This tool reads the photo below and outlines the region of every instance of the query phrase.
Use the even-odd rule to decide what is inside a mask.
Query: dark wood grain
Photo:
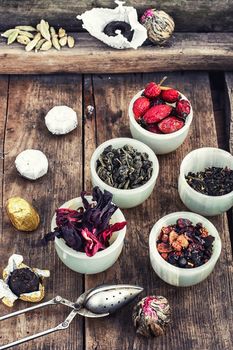
[[[16,77],[11,77],[9,92],[8,110],[5,140],[4,181],[3,204],[11,196],[21,196],[34,204],[41,216],[41,223],[37,231],[32,233],[24,233],[16,231],[11,225],[7,216],[4,211],[3,232],[0,238],[1,273],[3,268],[6,264],[9,256],[14,253],[19,253],[23,255],[26,263],[33,267],[50,269],[51,275],[46,284],[46,301],[57,295],[60,295],[70,300],[75,300],[82,292],[83,287],[82,276],[75,273],[65,267],[56,255],[53,242],[46,247],[41,248],[35,247],[35,243],[49,230],[52,216],[56,208],[69,199],[79,196],[82,186],[82,81],[79,75],[67,76],[46,76]],[[52,306],[43,311],[20,316],[17,320],[8,321],[1,323],[1,333],[0,343],[3,344],[16,339],[57,325],[63,321],[71,310],[67,308]],[[42,338],[18,348],[23,349],[47,350],[51,349],[55,350],[83,350],[83,323],[81,318],[75,320],[69,330]],[[22,178],[16,172],[14,161],[17,154],[28,148],[40,149],[47,155],[49,162],[49,170],[47,175],[40,179],[33,182]],[[77,111],[79,125],[76,130],[66,136],[53,136],[47,129],[44,122],[44,118],[48,110],[55,105],[66,104]],[[20,301],[15,304],[14,310],[30,306]],[[0,315],[9,312],[9,308],[0,305]]]
[[[231,72],[227,73],[225,73],[226,93],[226,114],[228,122],[228,128],[229,144],[230,152],[233,153],[233,73]]]
[[[7,28],[20,24],[36,24],[42,18],[48,20],[51,25],[58,26],[63,26],[70,30],[80,30],[81,26],[81,21],[77,21],[76,16],[94,7],[108,7],[113,8],[116,6],[112,0],[94,0],[90,1],[84,0],[79,1],[71,0],[67,3],[62,0],[23,0],[19,1],[15,0],[0,0],[0,29]],[[137,0],[130,0],[126,2],[128,6],[133,6],[137,9],[140,16],[146,8],[151,8],[163,9],[173,16],[176,24],[176,29],[179,31],[232,31],[233,25],[233,5],[231,1],[225,0],[214,0],[210,1],[206,0],[201,0],[197,1],[193,0],[184,1],[176,0],[141,1]]]
[[[109,47],[86,33],[74,35],[76,39],[76,45],[73,49],[65,48],[58,52],[55,48],[45,52],[25,52],[24,48],[18,44],[7,46],[4,38],[0,38],[0,74],[19,74],[50,73],[60,72],[79,73],[121,73],[166,71],[187,70],[233,70],[233,36],[229,33],[176,33],[169,45],[163,47],[155,46],[144,46],[136,50],[132,49],[126,50],[117,50]]]
[[[149,340],[136,336],[131,320],[131,305],[108,319],[86,321],[86,350],[94,349],[99,350],[111,349],[116,350],[126,349],[145,350],[153,349],[160,350],[176,349],[183,350],[231,350],[233,338],[231,328],[233,319],[231,294],[233,285],[232,277],[233,267],[227,220],[225,214],[211,219],[219,231],[223,244],[223,248],[220,260],[211,276],[199,285],[188,288],[175,288],[165,283],[157,277],[150,265],[148,254],[148,238],[150,230],[157,220],[168,213],[185,209],[179,198],[177,190],[177,181],[180,162],[187,153],[193,149],[204,146],[217,146],[217,138],[208,75],[204,73],[170,73],[167,81],[170,86],[175,86],[191,100],[194,111],[194,119],[190,134],[185,142],[177,151],[165,156],[159,156],[160,168],[160,174],[154,191],[151,197],[139,207],[124,211],[128,223],[126,240],[122,254],[114,266],[104,273],[86,277],[86,288],[102,283],[130,283],[142,285],[145,289],[143,295],[150,294],[164,295],[169,299],[172,309],[172,323],[164,337]],[[151,80],[159,81],[163,74],[150,74],[152,75],[93,76],[93,86],[96,117],[97,145],[112,137],[129,136],[129,129],[127,113],[128,104],[133,95]],[[95,142],[84,156],[90,160],[92,152],[95,148]],[[85,127],[85,139],[89,139],[89,128]],[[89,180],[85,176],[85,183],[89,190]],[[92,129],[90,135],[94,134]]]

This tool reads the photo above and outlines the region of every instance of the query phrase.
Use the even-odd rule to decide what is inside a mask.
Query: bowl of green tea
[[[183,160],[180,167],[180,171],[178,188],[180,197],[184,204],[191,210],[200,214],[208,216],[212,216],[220,214],[230,209],[233,205],[233,157],[229,152],[216,148],[206,147],[197,149],[189,153]]]

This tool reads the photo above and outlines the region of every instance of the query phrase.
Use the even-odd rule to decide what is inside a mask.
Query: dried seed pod
[[[52,43],[55,49],[56,48],[58,50],[60,50],[60,46],[59,42],[58,37],[57,35],[53,35],[52,38]]]
[[[65,36],[66,36],[66,32],[63,28],[59,28],[58,34],[59,38],[61,38]]]
[[[31,51],[37,44],[41,38],[41,34],[39,33],[37,33],[32,41],[30,41],[27,45],[25,49],[27,52]]]
[[[17,26],[14,28],[21,30],[29,32],[33,32],[38,30],[37,29],[31,26],[21,25],[23,26]]]
[[[35,35],[30,32],[25,31],[21,30],[19,30],[19,34],[22,35],[26,36],[31,39],[33,39]]]
[[[41,23],[37,24],[36,28],[39,33],[40,31],[40,27],[41,29],[40,24]]]
[[[9,29],[0,35],[3,37],[8,38],[15,30],[15,28],[11,29]]]
[[[19,31],[20,30],[16,29],[9,35],[7,43],[9,45],[13,43],[16,39],[19,33]]]
[[[67,40],[68,42],[68,46],[69,48],[73,48],[75,44],[75,41],[73,37],[72,36],[68,36]]]
[[[43,37],[48,41],[49,41],[51,37],[50,35],[49,28],[47,22],[46,22],[42,19],[40,23],[40,32]]]
[[[26,45],[30,42],[30,38],[29,38],[26,36],[22,35],[18,35],[17,40],[17,42],[21,44]]]
[[[50,27],[50,30],[51,36],[57,35],[55,30],[54,27]]]
[[[42,38],[43,39],[40,39],[35,47],[35,52],[38,52],[39,48],[40,49],[44,42],[46,42],[46,39]]]
[[[59,39],[59,43],[62,47],[66,45],[67,43],[67,36],[65,36]]]
[[[48,51],[50,48],[51,50],[52,44],[51,40],[47,40],[49,41],[45,41],[40,48],[40,51]]]

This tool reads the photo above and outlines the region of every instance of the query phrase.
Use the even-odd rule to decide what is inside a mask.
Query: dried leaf
[[[59,38],[61,38],[65,36],[66,36],[66,32],[63,28],[59,28],[58,34]]]
[[[41,38],[41,34],[39,33],[37,33],[32,41],[30,41],[27,45],[25,49],[27,52],[31,51],[37,44]]]
[[[48,41],[49,41],[51,37],[50,34],[47,22],[46,22],[42,19],[40,23],[40,32],[43,37]]]
[[[17,42],[21,44],[26,45],[30,42],[30,38],[29,38],[26,36],[22,35],[18,35],[17,40]]]
[[[19,31],[20,30],[16,29],[9,35],[7,43],[9,45],[15,41],[19,33]]]
[[[49,50],[52,46],[52,44],[51,40],[44,42],[41,47],[40,50],[41,51],[45,51]]]
[[[53,35],[52,38],[52,43],[54,47],[58,50],[60,50],[60,45],[58,40],[58,36],[57,35]]]
[[[20,30],[19,29],[19,34],[25,36],[26,36],[31,39],[35,38],[34,37],[34,34],[31,33],[26,31]]]
[[[59,43],[62,47],[66,45],[67,43],[67,36],[65,36],[59,39]]]
[[[75,44],[75,41],[73,37],[72,36],[68,36],[67,41],[68,39],[68,46],[69,48],[73,48]]]
[[[14,28],[25,31],[30,32],[36,31],[36,28],[35,28],[31,26],[21,25],[23,26],[17,26]]]
[[[15,30],[15,28],[11,29],[10,29],[1,34],[2,37],[8,38]]]

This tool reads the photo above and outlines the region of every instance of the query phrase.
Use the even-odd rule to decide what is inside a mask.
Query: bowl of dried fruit
[[[152,82],[148,83],[145,88],[137,93],[130,102],[128,111],[130,124],[130,130],[133,137],[134,138],[143,142],[149,146],[156,154],[164,154],[169,153],[177,149],[184,141],[188,134],[193,117],[193,112],[192,107],[188,99],[180,92],[172,88],[161,86],[164,79],[158,84]]]
[[[86,196],[85,192],[81,192],[81,197],[75,198],[65,203],[58,209],[53,217],[51,225],[51,232],[45,235],[43,239],[45,243],[55,239],[55,246],[58,256],[65,265],[74,271],[85,274],[94,274],[104,271],[113,265],[119,257],[123,247],[126,230],[126,222],[123,214],[117,206],[112,203],[112,194],[106,191],[103,193],[97,186],[92,191],[92,196]]]
[[[209,147],[205,147],[194,150],[188,154],[186,156],[181,163],[178,187],[180,197],[184,204],[191,210],[206,216],[212,216],[221,214],[230,209],[233,205],[233,156],[229,153],[221,149]]]
[[[132,208],[144,202],[149,197],[153,190],[156,182],[159,171],[159,165],[158,160],[155,154],[148,146],[137,140],[130,138],[116,138],[107,141],[100,145],[95,151],[92,156],[90,165],[92,182],[94,186],[98,186],[102,190],[107,190],[113,194],[113,201],[119,208]]]
[[[191,212],[174,212],[163,217],[154,225],[150,233],[149,240],[149,251],[151,264],[154,270],[159,277],[166,282],[175,286],[184,287],[198,284],[208,277],[212,271],[221,253],[221,240],[217,230],[211,222],[202,216]]]

